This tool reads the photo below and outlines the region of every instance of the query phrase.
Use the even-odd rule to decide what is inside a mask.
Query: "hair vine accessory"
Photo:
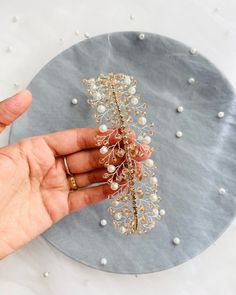
[[[151,158],[141,162],[136,161],[136,157],[142,157],[147,151],[148,146],[151,142],[151,137],[153,134],[154,123],[147,124],[146,111],[147,105],[141,101],[140,94],[136,92],[136,82],[133,77],[122,73],[110,73],[106,75],[101,74],[95,79],[83,80],[89,94],[92,98],[88,98],[88,103],[94,108],[96,108],[95,118],[99,127],[100,133],[96,138],[96,143],[100,148],[101,157],[100,161],[108,171],[103,176],[115,194],[110,195],[111,201],[111,206],[107,209],[113,218],[113,224],[118,231],[123,234],[144,233],[155,227],[155,221],[161,219],[161,215],[159,211],[159,203],[161,199],[157,194],[158,188],[158,182],[155,173],[156,166]],[[131,130],[133,130],[136,136],[131,143],[130,138]],[[112,137],[116,139],[112,145]]]

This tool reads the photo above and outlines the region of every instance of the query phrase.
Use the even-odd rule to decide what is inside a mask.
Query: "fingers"
[[[30,105],[32,100],[32,96],[30,92],[28,90],[24,90],[11,97],[8,98],[0,102],[0,133],[4,128],[9,125],[14,121],[27,110]]]
[[[76,182],[79,187],[85,187],[90,185],[94,183],[105,182],[106,182],[106,179],[103,178],[104,172],[105,174],[107,170],[103,168],[102,169],[98,169],[85,173],[78,174],[74,175]]]
[[[66,157],[68,166],[71,173],[82,173],[90,171],[104,166],[104,164],[100,162],[101,157],[105,157],[100,154],[100,153],[99,149],[94,149],[90,150],[87,150],[78,152],[73,154]],[[142,145],[137,145],[137,150],[140,150],[141,148],[145,149],[145,153],[141,156],[136,155],[138,156],[133,157],[135,160],[140,161],[146,160],[150,156],[151,152],[151,149],[147,146]],[[119,165],[124,159],[124,157],[120,158],[117,158],[117,162],[112,162],[112,160],[109,161],[109,164]]]
[[[78,129],[73,129],[62,131],[57,132],[43,136],[46,142],[53,151],[55,155],[65,155],[74,153],[86,149],[97,148],[96,143],[96,136],[99,135],[111,134],[109,144],[112,144],[116,142],[115,135],[115,130],[111,129],[104,133],[101,133],[98,128],[76,128]],[[130,136],[131,138],[134,137],[133,132]]]
[[[69,194],[68,203],[69,211],[70,213],[78,210],[89,205],[96,203],[105,199],[111,194],[114,193],[108,184],[105,184],[101,185],[87,188],[73,192]]]

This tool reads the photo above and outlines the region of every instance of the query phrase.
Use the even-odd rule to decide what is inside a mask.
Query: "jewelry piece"
[[[140,95],[136,89],[136,82],[133,77],[122,73],[110,73],[106,75],[101,74],[95,79],[83,80],[89,95],[93,97],[88,99],[88,103],[96,110],[95,118],[99,128],[100,134],[96,136],[96,143],[100,150],[101,157],[100,161],[108,171],[103,176],[114,192],[109,197],[111,200],[111,204],[107,211],[113,216],[113,225],[121,234],[142,234],[153,228],[156,221],[161,219],[165,212],[162,208],[162,214],[158,211],[161,198],[157,195],[158,187],[158,180],[154,173],[156,168],[153,160],[149,159],[140,163],[135,158],[144,156],[150,149],[148,146],[151,142],[154,124],[147,121],[146,114],[147,103],[142,102]],[[135,132],[136,136],[131,143],[129,139],[132,130]],[[111,143],[111,138],[116,139],[115,143]]]
[[[67,163],[67,159],[65,155],[63,158],[64,162],[64,165],[66,172],[67,175],[73,176],[73,175],[70,171]]]
[[[76,180],[74,176],[69,176],[67,177],[69,184],[70,190],[75,191],[79,189],[79,187],[76,182]]]

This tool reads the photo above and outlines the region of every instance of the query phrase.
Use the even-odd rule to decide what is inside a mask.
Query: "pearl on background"
[[[189,51],[191,55],[196,55],[197,53],[197,49],[193,47],[192,48],[191,47]]]
[[[154,177],[150,177],[150,182],[153,186],[154,185],[158,183],[157,177],[153,176]]]
[[[49,272],[44,272],[43,275],[46,279],[49,275]]]
[[[135,18],[135,16],[134,15],[130,15],[130,20],[134,20]]]
[[[150,195],[150,199],[152,202],[156,202],[158,198],[157,194],[153,193]]]
[[[177,131],[176,133],[176,137],[179,138],[181,138],[183,135],[182,131]]]
[[[122,216],[121,212],[116,212],[114,216],[115,220],[119,221],[122,217]]]
[[[219,190],[218,191],[220,195],[225,195],[226,193],[226,192],[225,188],[219,188]]]
[[[144,161],[144,164],[148,167],[153,167],[154,165],[154,161],[152,159],[148,159]]]
[[[180,243],[180,239],[178,237],[174,237],[172,241],[174,245],[179,245]]]
[[[128,91],[130,93],[128,94],[134,95],[136,93],[136,89],[133,85],[133,87],[130,87]]]
[[[100,105],[97,107],[97,111],[100,113],[104,113],[106,111],[106,107],[104,105]]]
[[[101,219],[100,221],[100,225],[103,227],[107,225],[107,220],[105,219]]]
[[[113,191],[114,189],[114,191],[118,189],[119,186],[118,183],[114,182],[112,182],[110,186]]]
[[[124,82],[126,85],[130,85],[131,84],[131,80],[129,76],[125,76],[124,81]]]
[[[77,29],[75,32],[75,35],[79,36],[80,34],[80,33]]]
[[[192,77],[191,76],[188,80],[188,83],[191,85],[195,83],[195,79]]]
[[[142,32],[140,35],[139,33],[139,38],[140,40],[144,40],[145,38],[145,36]]]
[[[143,139],[143,143],[146,144],[150,144],[151,142],[151,137],[149,136],[145,136]]]
[[[78,103],[78,99],[77,98],[73,98],[71,101],[71,102],[73,105],[77,105]]]
[[[176,110],[177,110],[178,113],[182,113],[184,110],[183,106],[178,106]]]
[[[9,53],[13,52],[13,47],[12,46],[8,46],[6,49],[7,52]]]
[[[143,117],[139,117],[138,119],[138,123],[141,125],[145,125],[147,121],[147,119],[146,118],[142,116]]]
[[[217,115],[218,118],[223,118],[224,116],[224,112],[219,112]]]
[[[108,152],[108,148],[106,146],[102,146],[100,149],[100,153],[102,154],[106,154]]]
[[[17,16],[13,16],[12,21],[13,22],[15,23],[18,22],[19,18]]]
[[[91,37],[90,36],[87,32],[85,34],[84,32],[84,37],[87,38]]]
[[[17,83],[15,83],[13,84],[15,88],[19,88],[21,86]]]
[[[105,266],[107,263],[107,259],[106,258],[102,258],[100,261],[101,265]]]
[[[108,129],[108,127],[104,124],[103,124],[99,126],[99,131],[103,133],[107,131]]]
[[[117,168],[113,165],[108,165],[107,169],[109,173],[113,173],[116,169]]]
[[[133,97],[131,98],[131,102],[133,105],[137,105],[139,101],[137,97]]]
[[[160,215],[163,216],[164,216],[166,212],[164,211],[166,210],[162,209],[160,211]]]

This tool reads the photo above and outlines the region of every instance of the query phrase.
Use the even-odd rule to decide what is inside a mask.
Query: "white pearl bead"
[[[180,243],[180,239],[178,237],[174,237],[173,240],[173,244],[175,245],[179,245]]]
[[[157,195],[158,194],[153,193],[150,195],[150,199],[152,202],[156,202],[158,198]]]
[[[102,266],[103,264],[105,266],[107,263],[107,259],[106,258],[102,258],[100,262]]]
[[[146,144],[150,144],[151,142],[151,137],[149,136],[145,136],[143,139],[143,143]]]
[[[137,105],[139,101],[137,97],[133,97],[131,98],[131,102],[133,105]]]
[[[6,50],[9,54],[10,53],[13,51],[13,47],[12,46],[8,46]]]
[[[191,55],[196,55],[197,53],[197,49],[193,47],[192,48],[191,47],[189,51]]]
[[[100,113],[104,113],[106,111],[106,107],[104,105],[100,105],[97,107],[97,111]]]
[[[49,272],[44,272],[43,275],[46,279],[49,275]]]
[[[183,134],[181,131],[177,131],[176,133],[176,137],[179,138],[180,138],[184,135]]]
[[[166,210],[162,209],[160,211],[160,215],[163,216],[164,216],[166,212],[164,211]]]
[[[100,149],[100,153],[102,154],[106,154],[108,152],[108,148],[106,146],[102,146]]]
[[[97,91],[94,95],[94,97],[98,100],[102,99],[101,98],[101,94],[98,92]]]
[[[143,136],[141,135],[138,136],[138,141],[141,141],[139,142],[143,141]]]
[[[85,34],[84,32],[84,37],[87,38],[91,37],[90,36],[87,32]]]
[[[144,117],[139,117],[138,119],[138,123],[141,125],[145,125],[147,121],[148,120]]]
[[[78,99],[77,98],[73,98],[71,101],[72,104],[74,105],[78,104]]]
[[[116,169],[117,168],[113,165],[108,165],[107,169],[109,173],[113,173]]]
[[[192,85],[193,84],[195,83],[195,79],[192,77],[191,76],[188,80],[188,83]]]
[[[19,18],[17,16],[13,16],[12,21],[13,22],[15,23],[18,22]]]
[[[126,228],[123,226],[122,225],[119,229],[120,233],[123,234],[126,232]]]
[[[144,40],[145,36],[142,32],[140,35],[139,33],[139,38],[140,40]]]
[[[131,80],[129,76],[125,76],[124,81],[124,82],[126,85],[130,85],[131,84]]]
[[[134,15],[130,15],[130,20],[134,20],[135,18],[135,16]]]
[[[224,112],[220,112],[217,114],[218,118],[223,118],[224,116]]]
[[[128,91],[130,93],[128,94],[134,95],[136,93],[136,89],[133,85],[133,87],[130,87]]]
[[[178,106],[177,108],[177,112],[182,113],[184,109],[183,106]]]
[[[225,188],[220,188],[218,191],[220,195],[225,195],[226,191]]]
[[[122,216],[121,212],[116,212],[114,216],[115,220],[117,220],[117,221],[121,219],[122,217]]]
[[[114,191],[118,189],[119,186],[118,183],[114,182],[112,182],[110,186],[113,191],[114,189]]]
[[[77,29],[75,32],[75,35],[79,36],[80,34],[80,33]]]
[[[150,182],[153,186],[154,185],[158,183],[157,177],[153,176],[154,177],[150,177]]]
[[[153,167],[154,165],[154,161],[151,159],[146,159],[148,160],[144,160],[146,161],[144,162],[147,167]]]
[[[108,129],[108,127],[104,124],[102,125],[100,125],[99,128],[100,132],[102,132],[102,133],[107,131]]]
[[[105,219],[101,219],[100,221],[100,225],[104,227],[105,226],[107,225],[107,220]]]

